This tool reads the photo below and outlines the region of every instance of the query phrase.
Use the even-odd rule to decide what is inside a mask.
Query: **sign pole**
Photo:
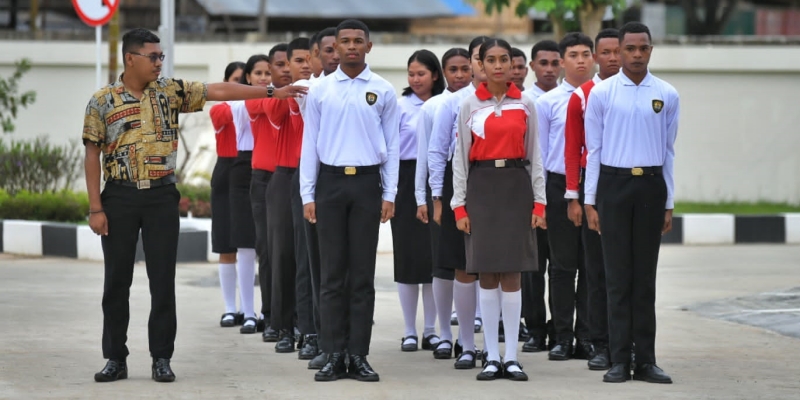
[[[96,39],[96,84],[97,88],[101,88],[103,86],[102,77],[101,55],[102,35],[102,26],[99,25],[95,27],[96,35],[95,33]]]
[[[161,42],[161,46],[165,56],[162,66],[162,76],[167,77],[172,77],[174,73],[174,51],[175,13],[175,0],[162,0],[160,9],[161,25],[159,31]]]

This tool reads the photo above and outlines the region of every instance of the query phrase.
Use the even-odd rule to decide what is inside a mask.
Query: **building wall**
[[[651,67],[655,74],[673,84],[681,94],[682,109],[677,147],[676,172],[676,197],[680,200],[707,201],[755,201],[762,200],[800,203],[800,157],[796,154],[800,144],[800,115],[797,111],[796,95],[800,90],[800,48],[784,46],[657,46],[653,53]],[[14,61],[24,57],[32,58],[34,69],[22,80],[22,90],[37,90],[38,98],[33,107],[20,111],[16,133],[5,137],[21,138],[47,134],[57,143],[80,139],[85,105],[94,89],[94,44],[79,42],[31,42],[9,41],[0,43],[0,75],[9,76]],[[266,53],[272,44],[177,44],[176,49],[176,75],[183,78],[214,82],[221,81],[224,68],[229,61],[242,60],[257,52]],[[409,55],[419,47],[407,45],[376,45],[368,58],[373,69],[393,83],[399,92],[406,84],[405,64]],[[213,163],[213,133],[206,112],[182,118],[188,128],[185,132],[187,144],[196,153],[204,153],[194,163],[196,171],[209,171]],[[427,47],[441,56],[451,45],[436,45]],[[105,44],[102,59],[107,60]],[[528,83],[532,83],[534,77],[529,73]]]

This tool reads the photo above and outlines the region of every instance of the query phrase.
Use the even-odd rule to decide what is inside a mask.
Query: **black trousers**
[[[295,309],[298,329],[304,335],[317,333],[314,315],[314,299],[312,282],[310,249],[307,237],[310,224],[304,217],[303,206],[299,186],[299,173],[296,169],[292,176],[291,191],[291,207],[294,241],[294,251],[296,263],[295,290]]]
[[[590,229],[584,212],[581,230],[585,261],[585,276],[587,299],[589,336],[594,346],[607,346],[609,341],[608,324],[608,308],[605,275],[605,268],[601,238],[599,233]],[[580,190],[580,201],[582,206],[584,196],[582,184]]]
[[[296,267],[293,220],[291,198],[292,181],[294,170],[286,171],[279,168],[271,177],[266,193],[267,215],[267,244],[272,274],[270,326],[277,330],[294,330],[295,303]]]
[[[151,298],[151,310],[148,323],[149,350],[152,358],[172,358],[177,325],[176,318],[175,279],[178,240],[180,223],[178,205],[180,194],[173,184],[143,190],[108,183],[101,194],[102,206],[108,221],[108,235],[101,238],[104,255],[104,285],[102,307],[104,315],[102,344],[104,359],[125,360],[129,353],[126,343],[130,316],[129,307],[130,287],[132,283],[137,242],[141,231]]]
[[[548,241],[547,230],[536,228],[538,256],[538,271],[530,272],[523,272],[521,278],[522,302],[522,316],[525,320],[525,324],[531,335],[539,337],[546,337],[548,333],[547,320],[547,308],[545,304],[545,274],[547,270],[550,254]],[[552,302],[548,298],[548,305]]]
[[[315,199],[321,266],[321,289],[320,298],[321,334],[320,339],[323,352],[332,353],[347,351],[354,355],[368,355],[371,337],[375,298],[374,280],[382,199],[381,177],[379,173],[356,175],[345,175],[321,170],[317,182]]]
[[[269,255],[267,233],[267,206],[266,202],[268,185],[273,173],[265,170],[253,170],[252,175],[250,193],[253,217],[255,221],[256,247],[255,247],[258,259],[258,273],[262,304],[261,311],[268,323],[269,322],[271,310],[271,299],[272,277],[271,261]]]
[[[567,209],[568,203],[564,196],[566,189],[566,176],[560,174],[547,172],[546,192],[548,205],[546,216],[547,222],[551,261],[549,282],[552,299],[551,313],[557,342],[571,341],[576,337],[580,339],[588,339],[589,335],[587,323],[587,298],[581,228],[574,225],[568,218]],[[576,293],[576,274],[578,281]],[[573,330],[573,321],[575,325]]]
[[[606,283],[608,294],[608,311],[611,363],[629,363],[632,343],[636,343],[635,350],[637,363],[655,363],[655,349],[656,319],[655,314],[656,274],[667,195],[666,183],[661,175],[646,175],[642,176],[616,175],[601,172],[598,181],[597,203],[600,220],[602,245],[605,263]]]

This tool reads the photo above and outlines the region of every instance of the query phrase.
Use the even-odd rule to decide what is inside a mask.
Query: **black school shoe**
[[[176,377],[170,366],[170,359],[164,358],[154,358],[152,368],[152,379],[157,382],[167,383],[175,381]]]
[[[484,368],[476,377],[477,380],[482,381],[490,381],[503,378],[503,367],[499,361],[494,361],[489,361],[485,364]],[[490,366],[494,366],[497,371],[491,372],[485,369]]]
[[[518,361],[509,361],[504,364],[504,370],[503,374],[505,378],[514,381],[527,381],[528,377],[526,373],[522,371],[522,367]],[[519,367],[520,371],[512,372],[508,371],[508,367],[514,366]]]
[[[220,322],[220,326],[223,327],[232,327],[236,326],[236,314],[234,313],[224,313],[221,317]]]
[[[125,361],[109,359],[102,370],[94,375],[95,382],[111,382],[123,379],[127,379],[128,375],[127,366]]]

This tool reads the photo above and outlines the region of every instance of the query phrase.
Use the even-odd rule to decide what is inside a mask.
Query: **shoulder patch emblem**
[[[378,96],[378,95],[372,92],[367,92],[366,95],[366,100],[367,104],[371,106],[375,104],[377,102]]]
[[[659,113],[662,111],[664,104],[665,103],[661,100],[654,99],[653,101],[652,99],[652,107],[655,113]]]

